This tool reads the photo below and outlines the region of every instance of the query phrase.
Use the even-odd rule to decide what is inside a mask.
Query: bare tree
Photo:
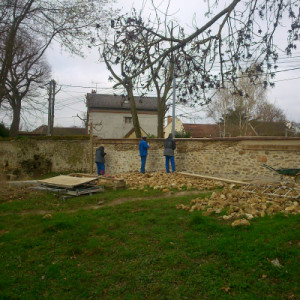
[[[211,102],[207,105],[206,109],[207,113],[207,117],[212,118],[215,122],[215,123],[219,125],[220,129],[220,132],[222,132],[225,138],[228,133],[227,126],[227,115],[231,106],[231,98],[232,96],[228,89],[222,89],[216,93]]]
[[[281,109],[274,104],[266,101],[264,101],[264,102],[258,105],[256,116],[256,119],[259,121],[267,122],[272,123],[277,122],[286,123],[286,117],[282,109]]]
[[[141,138],[141,132],[140,125],[137,113],[135,100],[134,95],[134,85],[135,79],[129,78],[126,72],[127,71],[126,64],[126,54],[122,59],[118,56],[120,53],[118,52],[116,59],[114,54],[111,50],[113,49],[106,45],[102,54],[107,67],[113,77],[118,83],[122,85],[126,92],[126,95],[123,94],[124,98],[127,97],[129,101],[130,105],[131,112],[135,133],[137,138]],[[122,75],[118,75],[116,71],[112,68],[113,60],[120,62],[121,74]]]
[[[39,56],[39,45],[34,41],[31,38],[25,31],[15,41],[16,46],[13,53],[14,61],[9,70],[5,86],[5,99],[12,110],[13,117],[10,129],[10,135],[14,137],[18,133],[20,124],[22,104],[26,103],[27,109],[37,111],[39,106],[40,98],[40,93],[39,89],[45,85],[46,81],[48,81],[50,77],[50,68],[46,62],[41,58]]]
[[[164,120],[165,114],[168,109],[167,102],[171,94],[172,82],[175,75],[181,91],[191,90],[191,82],[197,80],[197,76],[186,79],[187,70],[191,67],[188,59],[186,57],[190,55],[185,51],[171,53],[158,62],[157,59],[165,49],[172,46],[172,41],[157,41],[156,34],[159,32],[166,34],[170,32],[172,36],[175,29],[180,27],[173,21],[162,19],[157,13],[154,19],[149,19],[143,20],[141,16],[141,11],[138,15],[134,9],[131,13],[111,20],[113,32],[113,40],[105,39],[102,55],[115,83],[115,87],[121,85],[125,90],[126,95],[130,101],[134,127],[137,136],[139,136],[139,123],[134,101],[133,94],[136,93],[142,99],[144,95],[150,92],[155,92],[157,97],[158,124],[157,129],[157,136],[162,138],[163,134]],[[144,69],[147,63],[150,67],[136,77],[132,75],[139,73],[139,69]],[[177,30],[177,35],[182,36],[183,32]],[[185,62],[180,65],[180,61]],[[151,62],[156,61],[156,63]]]
[[[270,80],[275,76],[279,49],[275,42],[275,34],[278,28],[282,25],[288,26],[287,36],[286,53],[291,54],[296,47],[296,43],[299,39],[300,19],[299,3],[295,0],[253,0],[247,1],[234,0],[227,2],[227,7],[221,6],[225,3],[219,1],[208,2],[208,10],[206,15],[209,19],[206,23],[201,20],[193,20],[194,32],[186,36],[183,28],[179,26],[173,27],[166,12],[163,23],[157,16],[158,9],[153,4],[156,14],[154,19],[145,21],[141,18],[141,13],[121,17],[111,20],[111,26],[115,31],[111,45],[104,51],[110,72],[113,66],[119,65],[121,77],[116,73],[112,75],[116,81],[115,88],[122,86],[133,91],[137,88],[138,83],[145,83],[146,88],[140,94],[147,93],[149,88],[153,86],[158,92],[157,83],[161,83],[168,91],[168,85],[173,75],[171,70],[174,66],[171,62],[175,63],[176,77],[181,79],[177,80],[178,98],[183,103],[189,103],[193,105],[205,105],[210,102],[213,94],[222,88],[226,88],[228,81],[232,83],[229,91],[235,96],[236,106],[241,105],[241,100],[249,102],[245,107],[251,108],[250,97],[244,97],[242,84],[239,79],[240,73],[249,64],[255,65],[255,74],[265,74],[263,88],[273,84]],[[242,111],[239,117],[241,133],[247,127],[247,119],[251,111]],[[137,131],[138,119],[135,115],[135,108],[132,101],[133,119]],[[248,76],[253,77],[253,70],[247,69]],[[168,70],[163,79],[162,72]],[[111,56],[113,52],[117,56]],[[257,87],[254,91],[258,91]]]
[[[2,58],[0,73],[0,105],[6,92],[5,86],[9,71],[15,62],[14,56],[16,44],[16,40],[21,31],[25,31],[31,36],[36,38],[40,42],[38,51],[39,57],[42,57],[47,48],[53,40],[57,40],[67,49],[73,53],[78,54],[82,54],[81,48],[94,39],[94,35],[93,28],[103,28],[102,24],[106,21],[111,12],[107,10],[108,5],[108,1],[104,0],[92,0],[88,1],[78,0],[59,1],[53,0],[6,0],[1,2],[0,7],[2,14],[0,21],[0,33],[6,33],[0,39],[0,54]]]
[[[243,72],[240,73],[238,79],[234,84],[229,82],[226,83],[226,88],[219,90],[208,105],[207,108],[207,116],[213,118],[216,123],[223,126],[223,135],[229,134],[234,135],[247,135],[249,132],[249,127],[256,135],[255,124],[263,122],[273,123],[276,122],[285,122],[285,117],[281,109],[277,108],[275,105],[268,102],[266,96],[267,91],[264,85],[265,77],[260,74],[260,72],[256,72],[257,65],[253,65]]]
[[[226,81],[236,82],[239,71],[251,63],[259,65],[258,71],[262,72],[267,69],[267,75],[274,76],[277,67],[276,63],[280,49],[276,44],[275,33],[280,26],[287,26],[287,41],[285,50],[287,54],[291,54],[299,40],[300,20],[299,0],[251,0],[247,1],[237,0],[232,0],[222,9],[223,1],[215,1],[209,2],[207,16],[209,20],[198,25],[194,25],[195,31],[187,36],[177,37],[169,32],[162,34],[140,23],[140,28],[148,31],[155,36],[156,43],[172,42],[172,46],[164,49],[153,61],[148,62],[128,79],[131,79],[144,73],[150,66],[162,61],[171,53],[187,51],[190,55],[186,57],[191,65],[197,65],[196,71],[201,80],[200,88],[202,92],[202,103],[206,103],[211,100],[205,97],[206,93],[210,93],[212,89],[218,89],[225,86]],[[196,72],[190,72],[186,78],[192,78]],[[213,67],[218,67],[218,71],[213,70]]]

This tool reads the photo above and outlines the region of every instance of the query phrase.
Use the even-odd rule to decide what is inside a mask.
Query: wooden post
[[[93,174],[94,158],[93,140],[93,124],[94,123],[90,122],[90,174]]]

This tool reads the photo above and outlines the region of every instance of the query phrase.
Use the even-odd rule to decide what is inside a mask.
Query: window
[[[125,123],[128,124],[132,123],[132,117],[125,117],[124,120],[125,118]]]

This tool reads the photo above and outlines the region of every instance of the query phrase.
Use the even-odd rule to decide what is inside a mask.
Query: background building
[[[91,93],[87,95],[88,121],[93,123],[93,134],[102,138],[112,138],[135,137],[133,126],[132,117],[130,109],[130,104],[127,98],[122,96]],[[142,132],[148,135],[157,135],[157,99],[153,97],[135,97],[135,101],[139,120],[141,129]]]

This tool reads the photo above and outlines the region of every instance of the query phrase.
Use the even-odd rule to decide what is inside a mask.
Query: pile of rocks
[[[193,189],[198,190],[212,190],[218,187],[223,187],[229,184],[220,181],[216,181],[208,179],[188,177],[176,172],[172,173],[160,172],[156,172],[143,174],[135,172],[136,173],[130,172],[132,173],[125,173],[118,175],[118,178],[125,180],[126,184],[131,189],[143,189],[146,187],[151,187],[155,189],[160,189],[164,192],[168,192],[172,189],[183,190],[189,190]]]
[[[203,215],[209,215],[213,213],[219,214],[224,212],[227,213],[221,217],[225,220],[239,220],[240,222],[236,221],[232,223],[233,226],[242,225],[250,225],[249,221],[255,217],[264,217],[266,214],[271,215],[279,212],[295,214],[300,213],[299,197],[296,199],[284,197],[272,197],[263,193],[266,188],[265,186],[256,187],[256,193],[251,193],[247,192],[233,184],[226,187],[220,192],[213,192],[211,197],[193,199],[189,205],[177,205],[177,209],[184,209],[192,212],[196,210],[199,211],[203,211]],[[274,186],[275,191],[278,187]]]
[[[289,192],[289,196],[293,196],[295,198],[282,197],[286,192],[284,189],[279,189],[280,184],[274,185],[265,185],[255,186],[255,190],[251,192],[251,186],[247,192],[245,186],[241,186],[236,184],[231,184],[221,181],[195,177],[186,176],[180,173],[172,173],[168,174],[163,171],[143,174],[135,172],[119,174],[118,178],[123,179],[130,189],[143,189],[150,187],[167,192],[173,189],[179,190],[198,190],[205,191],[214,190],[219,187],[223,188],[221,192],[214,191],[211,196],[204,198],[200,198],[193,199],[189,205],[178,204],[176,209],[183,209],[192,212],[196,210],[203,212],[203,215],[209,215],[213,213],[222,214],[222,219],[232,221],[232,226],[250,225],[250,220],[256,217],[262,217],[280,212],[294,214],[300,213],[300,209],[299,200],[300,202],[299,192]],[[278,194],[282,196],[274,196],[266,195],[265,191],[271,194]]]

